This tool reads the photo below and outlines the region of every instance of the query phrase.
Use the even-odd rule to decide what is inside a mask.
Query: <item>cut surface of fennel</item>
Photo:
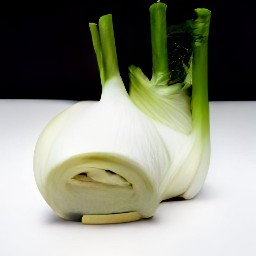
[[[166,43],[165,15],[166,5],[158,2],[150,7],[152,40],[153,64],[153,75],[150,81],[138,67],[130,66],[130,90],[128,94],[119,73],[115,45],[114,34],[111,15],[102,16],[99,21],[99,27],[94,23],[90,24],[93,43],[98,63],[102,85],[102,93],[100,101],[81,101],[65,110],[49,122],[41,134],[36,145],[34,157],[34,174],[37,185],[43,197],[57,215],[68,220],[82,220],[83,223],[94,224],[127,222],[152,217],[161,201],[174,197],[193,198],[200,190],[206,177],[210,160],[209,115],[207,92],[207,34],[209,23],[209,11],[205,9],[197,9],[198,18],[193,29],[196,40],[193,46],[193,54],[187,76],[184,81],[180,81],[169,86],[169,76]],[[192,80],[192,97],[188,91],[188,80]]]

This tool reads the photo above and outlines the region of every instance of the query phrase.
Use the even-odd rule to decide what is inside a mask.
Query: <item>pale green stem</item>
[[[92,23],[89,24],[94,48],[100,72],[102,86],[104,86],[107,81],[112,78],[119,75],[118,61],[117,58],[114,33],[113,27],[112,16],[113,15],[110,14],[102,16],[99,20],[99,31],[96,24]]]
[[[200,130],[203,136],[209,134],[209,111],[208,88],[208,38],[209,32],[210,16],[211,12],[206,9],[200,8],[195,10],[198,17],[194,22],[193,33],[194,42],[193,43],[193,52],[192,75],[192,116],[193,120],[194,128]]]
[[[153,72],[152,76],[152,80],[153,84],[163,84],[167,85],[170,77],[169,73],[168,60],[167,36],[166,13],[167,6],[163,3],[159,2],[150,6],[150,13],[151,33],[152,55]]]
[[[99,33],[97,26],[97,24],[93,23],[89,23],[89,26],[91,34],[93,45],[95,52],[97,60],[99,70],[100,72],[101,82],[102,84],[104,80],[103,75],[104,74],[103,69],[103,63],[102,54],[100,38]]]

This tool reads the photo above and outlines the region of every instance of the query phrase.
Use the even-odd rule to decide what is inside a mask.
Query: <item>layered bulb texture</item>
[[[190,55],[179,72],[183,74],[178,77],[170,71],[169,62],[166,19],[166,5],[160,2],[150,6],[151,38],[152,42],[153,72],[152,79],[148,79],[138,67],[130,66],[130,89],[128,93],[120,76],[117,59],[111,14],[100,17],[99,24],[90,23],[91,34],[99,68],[102,86],[102,93],[100,101],[80,101],[62,112],[48,123],[37,141],[34,156],[34,174],[37,185],[43,197],[55,213],[63,219],[81,221],[86,224],[101,224],[127,222],[152,217],[161,201],[175,197],[191,199],[199,192],[205,180],[209,165],[210,153],[209,108],[207,89],[207,48],[210,14],[208,9],[196,9],[197,18],[182,25],[183,31],[191,41]]]

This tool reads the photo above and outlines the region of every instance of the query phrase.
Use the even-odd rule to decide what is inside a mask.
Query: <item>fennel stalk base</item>
[[[82,219],[82,223],[85,224],[110,224],[125,223],[130,222],[137,221],[143,218],[138,212],[128,212],[126,213],[109,214],[97,215],[83,215]]]

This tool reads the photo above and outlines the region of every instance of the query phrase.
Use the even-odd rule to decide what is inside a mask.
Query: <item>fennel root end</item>
[[[107,214],[97,215],[83,215],[82,218],[82,223],[85,224],[109,224],[120,223],[131,222],[139,220],[143,218],[138,212],[128,212],[126,213]]]

